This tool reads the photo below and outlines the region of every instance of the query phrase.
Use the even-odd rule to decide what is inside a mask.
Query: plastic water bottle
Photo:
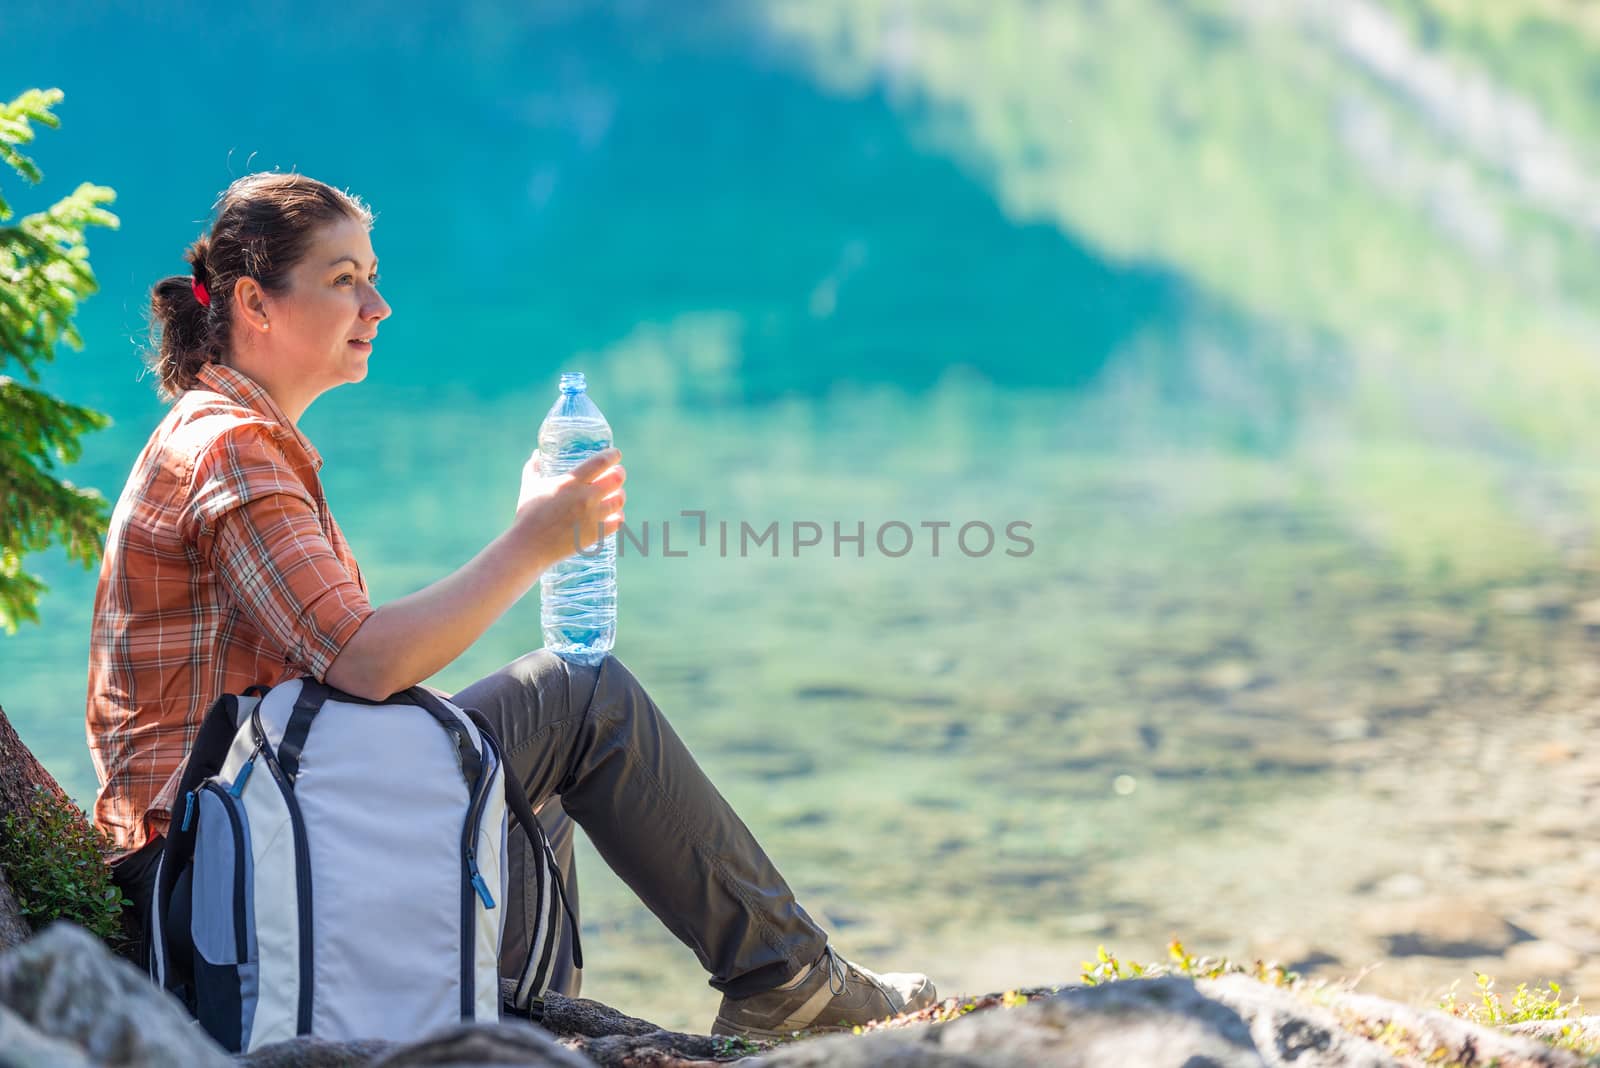
[[[546,570],[541,577],[541,621],[545,648],[571,662],[594,666],[613,649],[616,625],[617,586],[616,577],[616,534],[608,535],[597,549],[586,543],[581,554],[575,537],[572,555]],[[580,372],[565,372],[560,378],[560,395],[541,425],[538,436],[541,474],[548,476],[562,475],[612,444],[612,429],[586,392],[585,376]]]

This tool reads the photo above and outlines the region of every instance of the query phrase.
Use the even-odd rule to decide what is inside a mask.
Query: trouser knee
[[[565,700],[569,714],[586,715],[593,700],[601,670],[601,666],[589,666],[570,662],[543,648],[525,654],[509,665],[510,672],[529,692],[530,702],[542,705],[552,700]]]

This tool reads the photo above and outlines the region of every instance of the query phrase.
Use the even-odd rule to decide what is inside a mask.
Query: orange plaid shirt
[[[200,370],[198,386],[180,395],[141,453],[112,515],[95,600],[88,676],[87,733],[100,784],[94,817],[123,853],[132,852],[166,829],[181,767],[206,710],[219,695],[307,674],[322,679],[346,642],[373,611],[358,566],[329,509],[320,481],[321,456],[258,384],[237,370],[213,363]]]

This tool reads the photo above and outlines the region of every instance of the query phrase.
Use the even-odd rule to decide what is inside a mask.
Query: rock
[[[1328,997],[1326,1008],[1350,1031],[1381,1038],[1390,1049],[1404,1050],[1409,1064],[1495,1065],[1499,1068],[1586,1068],[1589,1059],[1565,1050],[1552,1049],[1531,1038],[1480,1026],[1438,1011],[1420,1010],[1370,995],[1335,993]]]
[[[1372,892],[1380,898],[1395,899],[1411,899],[1420,897],[1427,892],[1427,884],[1421,876],[1407,872],[1400,872],[1384,878],[1372,886]]]
[[[1373,724],[1367,718],[1357,715],[1338,718],[1328,722],[1327,728],[1330,739],[1337,742],[1348,742],[1357,741],[1374,736]]]
[[[1099,912],[1083,912],[1066,916],[1061,922],[1061,929],[1071,934],[1099,936],[1112,933],[1116,926],[1106,914]]]
[[[30,937],[31,933],[21,914],[19,906],[6,879],[4,870],[0,868],[0,953],[24,942]]]
[[[751,1052],[754,1047],[735,1040],[665,1031],[657,1031],[641,1036],[608,1036],[565,1041],[563,1045],[570,1045],[581,1052],[586,1059],[580,1062],[592,1068],[595,1064],[605,1068],[694,1068],[716,1064],[738,1054]]]
[[[547,1033],[527,1023],[516,1021],[504,1021],[496,1024],[480,1023],[458,1025],[416,1042],[393,1049],[369,1064],[368,1068],[433,1068],[499,1065],[515,1065],[527,1068],[593,1068],[593,1062],[561,1045]]]
[[[1496,956],[1526,936],[1496,913],[1477,902],[1467,898],[1436,898],[1373,906],[1362,915],[1360,925],[1367,933],[1386,941],[1389,952],[1396,956],[1422,955],[1448,957]]]
[[[1571,978],[1570,992],[1576,996],[1584,998],[1589,1003],[1600,1003],[1600,961],[1590,961],[1575,971]]]
[[[643,1035],[661,1031],[659,1025],[627,1015],[600,1002],[582,998],[569,998],[553,991],[545,995],[542,1022],[545,1028],[559,1035],[573,1035],[595,1037],[622,1035]]]
[[[378,1040],[333,1041],[310,1036],[301,1036],[272,1044],[250,1053],[235,1056],[234,1063],[252,1068],[353,1068],[364,1065],[395,1048],[395,1043]]]
[[[116,957],[90,933],[67,923],[56,923],[22,945],[0,954],[0,1004],[40,1035],[71,1044],[84,1052],[91,1063],[106,1068],[165,1068],[170,1065],[227,1068],[231,1059],[196,1026],[176,1000],[157,988],[136,967]]]
[[[1564,806],[1556,806],[1533,813],[1528,824],[1534,832],[1547,837],[1566,838],[1574,838],[1586,836],[1592,828],[1593,823],[1584,813],[1573,808]]]
[[[19,1016],[0,1005],[0,1068],[93,1068],[82,1052],[67,1042],[45,1036],[25,1023]]]
[[[1534,752],[1534,760],[1541,765],[1553,765],[1567,763],[1578,755],[1576,749],[1571,745],[1561,740],[1548,740],[1541,743]]]
[[[1258,681],[1258,675],[1253,666],[1246,662],[1238,660],[1226,660],[1211,665],[1202,673],[1201,680],[1203,685],[1210,689],[1226,693],[1230,693],[1249,688]]]
[[[1583,602],[1576,606],[1574,615],[1577,621],[1590,631],[1591,635],[1600,636],[1600,599],[1592,599]]]
[[[723,1057],[729,1046],[728,1040],[664,1030],[654,1023],[629,1016],[599,1002],[552,993],[546,996],[542,1021],[544,1027],[558,1035],[595,1064],[628,1068],[635,1065],[668,1066],[698,1064]]]
[[[1564,1030],[1571,1035],[1587,1038],[1600,1039],[1600,1014],[1567,1019],[1531,1021],[1507,1026],[1504,1031],[1512,1034],[1545,1042],[1550,1042],[1563,1037]]]
[[[1516,944],[1505,952],[1505,965],[1507,970],[1517,976],[1526,978],[1533,977],[1540,981],[1563,978],[1571,974],[1582,963],[1579,954],[1567,946],[1547,940],[1536,940]]]
[[[1398,1062],[1373,1041],[1348,1033],[1333,1014],[1301,1000],[1289,992],[1236,974],[1200,983],[1201,992],[1237,1012],[1247,1023],[1257,1048],[1268,1065],[1292,1065],[1296,1068],[1386,1068]]]
[[[1310,774],[1328,770],[1332,766],[1328,746],[1319,742],[1307,742],[1299,743],[1283,740],[1272,740],[1257,746],[1252,756],[1251,768],[1254,772],[1265,775],[1280,774]]]
[[[1567,590],[1553,586],[1502,589],[1494,592],[1490,598],[1493,608],[1503,614],[1514,616],[1530,616],[1548,619],[1557,619],[1569,613],[1572,609],[1571,596]]]
[[[1098,1068],[1105,1065],[1137,1065],[1143,1068],[1264,1068],[1271,1064],[1257,1050],[1248,1026],[1237,1012],[1201,994],[1189,980],[1165,978],[1127,981],[1066,991],[1013,1009],[991,1009],[966,1015],[948,1024],[875,1031],[862,1036],[837,1035],[781,1048],[747,1063],[763,1066],[837,1066],[841,1068],[922,1068]]]

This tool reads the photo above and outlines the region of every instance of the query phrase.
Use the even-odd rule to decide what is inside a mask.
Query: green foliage
[[[1179,940],[1173,939],[1168,946],[1169,961],[1162,963],[1143,963],[1122,961],[1102,945],[1098,947],[1095,962],[1083,962],[1082,982],[1089,987],[1119,980],[1168,976],[1179,976],[1195,979],[1208,979],[1230,974],[1243,974],[1274,986],[1289,987],[1299,983],[1302,976],[1275,963],[1256,961],[1250,966],[1237,964],[1225,958],[1198,958],[1190,954]]]
[[[716,1057],[731,1059],[749,1057],[765,1051],[769,1046],[744,1037],[732,1036],[713,1036],[712,1042]]]
[[[1168,962],[1147,964],[1123,961],[1103,946],[1098,947],[1095,961],[1083,963],[1082,982],[1089,987],[1121,980],[1173,975],[1206,980],[1229,974],[1242,974],[1314,999],[1329,988],[1305,984],[1300,975],[1279,965],[1257,961],[1247,968],[1222,958],[1196,958],[1176,938],[1168,946]],[[1508,1004],[1494,989],[1494,979],[1476,972],[1477,999],[1466,1002],[1458,1001],[1454,988],[1439,1004],[1443,1010],[1478,1025],[1499,1028],[1532,1021],[1575,1020],[1583,1014],[1577,997],[1563,1003],[1559,983],[1549,982],[1546,989],[1530,989],[1528,984],[1518,984]],[[1452,1052],[1419,1040],[1417,1035],[1393,1020],[1374,1021],[1340,1013],[1344,1028],[1379,1044],[1406,1062],[1437,1064],[1442,1068],[1466,1068],[1477,1061],[1453,1059]],[[1575,1022],[1562,1027],[1558,1035],[1545,1038],[1550,1045],[1592,1057],[1600,1057],[1600,1037]]]
[[[1541,1038],[1553,1047],[1581,1054],[1591,1059],[1590,1064],[1600,1060],[1600,1035],[1575,1021],[1584,1014],[1578,996],[1564,1003],[1561,999],[1561,986],[1552,980],[1542,988],[1524,983],[1519,984],[1512,993],[1509,1005],[1495,989],[1495,979],[1483,973],[1475,972],[1476,996],[1465,1001],[1458,1000],[1455,983],[1440,1003],[1440,1008],[1453,1015],[1483,1025],[1499,1027],[1532,1022],[1572,1020],[1552,1035],[1545,1035]]]
[[[1455,983],[1439,1007],[1452,1014],[1484,1025],[1499,1026],[1535,1021],[1558,1020],[1582,1015],[1578,998],[1562,1003],[1560,984],[1552,981],[1547,984],[1547,990],[1532,989],[1525,983],[1518,984],[1508,1006],[1494,989],[1495,979],[1483,973],[1475,972],[1477,995],[1476,1001],[1458,1002]]]
[[[36,932],[58,918],[80,924],[116,949],[123,940],[120,916],[127,902],[112,881],[104,858],[111,843],[87,821],[83,813],[72,802],[36,785],[34,801],[24,811],[0,816],[0,865],[30,927]]]
[[[115,200],[113,190],[85,183],[44,211],[26,216],[16,225],[0,227],[0,372],[16,363],[23,379],[0,373],[0,509],[6,520],[0,531],[0,628],[13,633],[20,621],[37,621],[36,602],[47,587],[20,567],[23,555],[60,543],[70,558],[88,567],[98,559],[107,523],[107,504],[100,494],[57,478],[55,466],[77,461],[81,434],[110,425],[104,414],[56,398],[37,388],[42,366],[51,361],[60,342],[81,351],[83,341],[71,322],[80,303],[98,290],[83,234],[90,225],[118,227],[118,218],[100,206]],[[63,98],[60,90],[30,90],[0,108],[0,158],[31,184],[41,180],[39,168],[16,148],[33,140],[33,122],[56,128],[60,123],[50,109]],[[0,223],[14,216],[9,203],[0,194]]]

